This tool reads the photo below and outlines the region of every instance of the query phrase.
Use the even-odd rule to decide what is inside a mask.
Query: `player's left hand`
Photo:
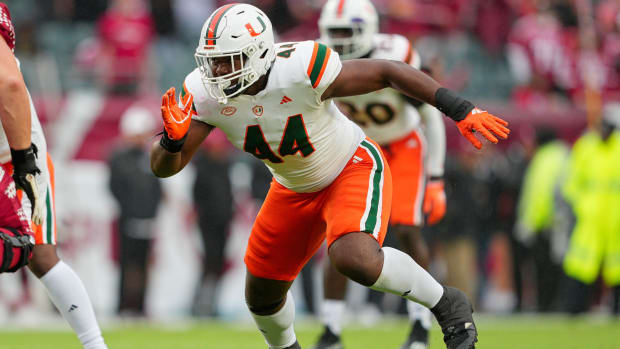
[[[433,225],[439,222],[444,217],[446,210],[446,198],[443,180],[440,179],[436,180],[432,180],[427,183],[423,205],[423,211],[427,218],[425,222],[429,225]]]
[[[35,177],[41,173],[36,164],[37,150],[36,146],[32,144],[30,147],[22,150],[15,150],[11,149],[12,162],[14,170],[12,176],[17,188],[23,190],[26,194],[31,203],[32,211],[32,222],[36,225],[41,225],[43,221],[43,210],[44,204],[43,200],[39,195],[38,186]]]
[[[482,143],[475,137],[474,132],[479,132],[488,140],[495,144],[499,141],[495,135],[506,140],[510,131],[506,126],[508,126],[508,122],[485,111],[474,107],[464,119],[456,123],[461,134],[474,145],[477,149],[481,149]]]

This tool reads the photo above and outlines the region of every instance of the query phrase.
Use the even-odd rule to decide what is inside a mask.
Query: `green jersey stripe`
[[[46,195],[46,209],[47,213],[46,218],[46,222],[45,243],[49,244],[53,243],[53,219],[51,203],[51,199],[50,190],[52,190],[48,187]]]
[[[368,141],[364,140],[361,144],[369,153],[372,157],[375,163],[375,168],[372,175],[372,191],[370,203],[370,208],[368,212],[368,215],[364,224],[364,231],[371,233],[374,233],[377,223],[379,220],[378,215],[380,215],[379,209],[382,189],[381,184],[383,176],[383,160],[377,149]]]
[[[328,49],[324,44],[318,44],[316,56],[314,63],[311,69],[311,73],[309,75],[311,82],[312,86],[316,88],[317,82],[318,79],[319,81],[320,73],[323,67]]]

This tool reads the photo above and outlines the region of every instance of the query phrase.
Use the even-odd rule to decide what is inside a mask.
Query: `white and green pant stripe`
[[[385,165],[379,149],[377,146],[365,139],[360,145],[370,156],[373,162],[373,167],[369,177],[369,188],[367,193],[365,210],[360,222],[360,231],[366,232],[373,235],[376,238],[378,238],[381,225],[381,219],[383,195],[384,171]]]

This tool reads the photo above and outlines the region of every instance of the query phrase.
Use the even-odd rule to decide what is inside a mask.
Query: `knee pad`
[[[27,265],[32,256],[32,252],[34,245],[34,237],[31,235],[14,228],[4,228],[0,228],[0,273],[7,272],[14,272]]]

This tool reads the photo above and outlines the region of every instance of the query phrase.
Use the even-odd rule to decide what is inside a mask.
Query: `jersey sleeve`
[[[198,69],[196,69],[187,75],[179,92],[179,107],[182,109],[187,108],[191,98],[191,118],[208,124],[207,120],[210,115],[210,109],[208,106],[213,100],[206,90],[202,82]]]
[[[317,96],[321,96],[336,78],[340,72],[342,65],[338,54],[334,51],[323,44],[316,42],[307,42],[312,44],[312,49],[307,48],[307,54],[304,55],[304,64],[306,76],[310,85],[317,95]]]
[[[0,3],[0,35],[6,42],[11,50],[14,50],[15,46],[15,35],[14,28],[8,8],[4,3]]]

